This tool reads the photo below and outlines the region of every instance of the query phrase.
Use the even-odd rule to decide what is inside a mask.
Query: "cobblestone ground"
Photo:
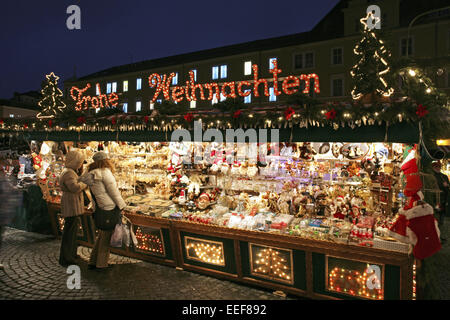
[[[185,271],[181,271],[174,268],[145,262],[115,255],[111,255],[110,262],[116,265],[110,270],[101,272],[87,269],[87,262],[80,265],[81,273],[81,290],[68,290],[66,284],[68,277],[66,270],[58,264],[60,241],[48,236],[7,228],[4,234],[0,257],[0,262],[5,266],[5,270],[0,270],[0,299],[62,299],[67,300],[90,299],[177,300],[290,300],[293,297],[280,297],[269,291],[262,290]],[[79,247],[78,254],[87,261],[90,254],[91,248]]]
[[[186,271],[179,271],[174,268],[145,262],[115,255],[111,255],[110,262],[115,265],[111,270],[100,272],[87,269],[87,262],[80,265],[81,271],[81,290],[68,290],[66,283],[68,276],[65,269],[58,264],[60,241],[49,236],[26,232],[15,229],[7,228],[3,240],[0,257],[0,263],[4,264],[6,270],[0,270],[0,299],[109,299],[158,300],[288,300],[297,298],[289,296],[285,298],[275,295],[270,291],[263,290]],[[432,266],[434,287],[439,296],[434,299],[450,299],[450,244],[448,240],[439,252],[428,261]],[[79,255],[87,261],[91,251],[91,248],[79,247]],[[447,239],[450,234],[450,219],[448,218],[441,232]]]

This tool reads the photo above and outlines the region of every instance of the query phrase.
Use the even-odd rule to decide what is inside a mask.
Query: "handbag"
[[[95,206],[95,210],[93,214],[94,222],[96,227],[101,230],[106,231],[110,231],[114,229],[116,225],[120,222],[121,216],[121,210],[117,206],[111,210],[105,210],[101,209],[98,205],[94,194],[91,189],[91,193]]]

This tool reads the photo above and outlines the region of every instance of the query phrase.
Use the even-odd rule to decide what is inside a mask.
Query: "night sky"
[[[40,85],[45,75],[53,71],[61,77],[60,81],[73,76],[75,66],[77,76],[82,76],[114,66],[239,43],[307,31],[311,30],[340,0],[281,0],[271,1],[251,0],[207,1],[101,0],[32,0],[7,0],[0,3],[0,98],[10,99],[14,92],[24,92],[32,90],[40,90]],[[81,9],[81,30],[67,30],[66,21],[69,16],[65,11],[70,4],[77,4]]]

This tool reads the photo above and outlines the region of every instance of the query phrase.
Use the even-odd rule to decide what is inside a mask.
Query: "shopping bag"
[[[111,238],[110,245],[112,247],[122,247],[122,242],[124,230],[123,229],[123,225],[121,224],[116,224],[114,231]]]
[[[130,245],[130,238],[131,238],[129,226],[127,225],[123,225],[123,232],[122,243],[125,247],[129,247]]]

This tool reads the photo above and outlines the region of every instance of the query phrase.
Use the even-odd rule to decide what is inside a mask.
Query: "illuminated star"
[[[46,75],[46,78],[50,81],[52,81],[53,78],[55,83],[59,78],[58,76],[57,76],[52,72],[50,73],[52,74]]]
[[[360,18],[360,22],[364,25],[364,29],[369,29],[367,23],[369,20],[370,19],[375,20],[374,23],[375,24],[379,23],[381,19],[378,17],[374,16],[372,12],[369,12],[366,17],[365,17],[361,19]]]

